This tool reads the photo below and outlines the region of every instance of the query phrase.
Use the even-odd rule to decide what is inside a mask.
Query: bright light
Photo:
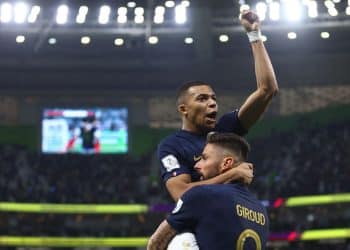
[[[134,2],[128,2],[127,5],[127,7],[131,8],[135,8],[136,7],[136,3]]]
[[[81,44],[82,44],[86,45],[90,43],[91,40],[89,36],[85,36],[81,37]]]
[[[165,11],[165,7],[161,6],[157,6],[155,9],[155,14],[158,15],[164,15]]]
[[[100,10],[98,21],[101,24],[107,24],[109,22],[109,18],[111,10],[111,8],[109,6],[105,5],[101,7]]]
[[[126,23],[127,21],[127,16],[125,15],[119,15],[117,18],[117,22],[120,23]]]
[[[164,21],[164,16],[162,15],[155,15],[154,18],[154,23],[159,24],[163,23]]]
[[[49,44],[52,45],[56,44],[57,41],[56,38],[49,38],[48,41]]]
[[[329,15],[332,16],[337,16],[338,15],[338,11],[334,8],[329,8],[328,11]]]
[[[250,6],[246,4],[244,4],[240,6],[240,12],[242,12],[246,10],[249,10],[250,8]]]
[[[326,0],[324,3],[325,5],[328,9],[331,8],[335,8],[335,4],[330,0]]]
[[[284,3],[286,15],[288,20],[293,21],[297,21],[301,19],[301,5],[299,1],[293,0],[285,0]]]
[[[316,1],[310,1],[307,3],[308,7],[308,16],[311,18],[316,18],[318,16],[317,3]]]
[[[3,3],[0,8],[0,18],[1,22],[6,23],[10,22],[12,19],[12,5],[8,3]]]
[[[260,20],[262,21],[265,20],[266,16],[267,7],[266,3],[262,2],[258,2],[256,5],[257,15],[258,15]]]
[[[30,23],[35,23],[40,12],[40,7],[38,6],[33,6],[31,9],[31,11],[29,15],[28,16],[27,22],[28,21]]]
[[[134,18],[134,22],[138,24],[140,24],[144,22],[144,16],[140,15],[136,15]]]
[[[175,8],[175,22],[179,24],[182,24],[186,22],[187,18],[186,11],[186,7],[185,7],[182,5],[177,5]]]
[[[297,34],[294,32],[289,32],[287,36],[288,36],[289,39],[296,39],[297,38]]]
[[[68,16],[68,12],[69,10],[67,5],[60,5],[57,10],[56,21],[57,24],[65,24],[67,22]]]
[[[144,8],[142,7],[139,7],[135,8],[135,12],[134,10],[135,15],[141,16],[139,15],[144,15]]]
[[[17,23],[24,23],[27,17],[29,9],[27,5],[25,3],[21,2],[16,4],[15,4],[14,8],[15,18],[14,16],[14,21]]]
[[[184,1],[181,1],[181,5],[183,5],[185,7],[189,7],[190,5],[190,1],[186,0],[182,0]]]
[[[192,37],[186,37],[184,40],[185,44],[192,44],[194,41]]]
[[[25,36],[21,35],[18,35],[16,38],[16,42],[19,43],[24,43],[25,39]]]
[[[261,35],[261,39],[264,43],[265,42],[267,41],[267,37],[265,35]]]
[[[127,8],[125,7],[119,7],[117,11],[117,12],[119,16],[123,16],[127,15]]]
[[[86,6],[81,6],[79,9],[78,14],[76,18],[76,22],[81,24],[85,22],[87,13],[88,13],[88,7]]]
[[[349,5],[346,9],[346,15],[350,15],[350,7]]]
[[[124,40],[121,38],[117,38],[114,40],[114,44],[117,46],[122,46],[124,44]]]
[[[159,40],[158,37],[154,36],[150,36],[148,40],[149,43],[152,44],[157,44]]]
[[[222,42],[228,42],[229,40],[229,39],[228,35],[224,34],[223,34],[219,36],[219,41]]]
[[[270,9],[269,15],[270,19],[274,21],[276,21],[280,19],[280,6],[279,2],[271,2],[269,6],[269,11]]]
[[[340,3],[342,1],[340,0],[333,0],[334,3]]]
[[[175,2],[171,0],[169,0],[165,2],[165,6],[169,8],[171,8],[175,6]]]
[[[321,38],[326,39],[328,39],[330,36],[331,35],[327,32],[321,32],[320,36],[321,34]]]

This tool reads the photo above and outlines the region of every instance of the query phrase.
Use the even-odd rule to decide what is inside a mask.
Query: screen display
[[[126,108],[114,108],[70,109],[53,108],[53,109],[43,109],[42,128],[42,152],[47,153],[69,153],[92,154],[106,153],[110,154],[117,153],[128,153],[128,112]]]

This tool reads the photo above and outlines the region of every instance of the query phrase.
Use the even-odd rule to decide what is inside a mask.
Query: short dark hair
[[[238,158],[239,161],[246,161],[248,157],[248,153],[250,152],[250,146],[249,144],[244,138],[233,133],[224,133],[212,132],[207,135],[207,143],[213,144],[217,145],[234,153],[235,153]]]
[[[201,86],[203,85],[211,87],[210,84],[203,81],[197,80],[193,81],[184,82],[178,89],[177,92],[176,100],[178,105],[182,103],[183,102],[183,98],[187,92],[189,88],[193,87],[194,86]]]

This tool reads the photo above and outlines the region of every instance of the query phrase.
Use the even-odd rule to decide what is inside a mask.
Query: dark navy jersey
[[[162,140],[158,147],[158,158],[160,162],[162,179],[165,183],[170,178],[182,174],[187,174],[191,175],[192,181],[199,181],[199,176],[194,169],[195,162],[198,160],[204,148],[206,140],[206,134],[202,135],[195,134],[184,130],[180,130]],[[218,132],[231,132],[242,136],[242,135],[246,134],[246,130],[242,127],[238,118],[238,110],[227,113],[220,118],[214,130]]]
[[[167,222],[179,233],[189,231],[194,233],[200,250],[229,250],[233,249],[242,250],[250,250],[265,249],[268,236],[268,216],[265,208],[248,190],[243,184],[224,184],[196,186],[187,191],[178,201],[176,206],[171,215],[167,218]]]

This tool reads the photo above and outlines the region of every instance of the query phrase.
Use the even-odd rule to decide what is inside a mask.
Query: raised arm
[[[154,233],[150,238],[148,242],[147,249],[148,250],[163,250],[167,249],[167,247],[172,238],[176,235],[176,231],[172,228],[166,220],[164,220],[159,226]]]
[[[207,180],[195,182],[191,182],[191,176],[188,174],[182,174],[175,177],[170,178],[166,183],[166,187],[172,198],[176,201],[181,197],[184,192],[195,186],[203,185],[208,184],[220,184],[229,182],[233,180],[240,180],[245,183],[250,184],[253,178],[253,164],[244,162],[237,166],[238,167],[233,168],[226,172],[213,178]]]
[[[254,125],[264,112],[270,103],[272,98],[278,91],[278,86],[273,67],[263,42],[261,41],[260,28],[260,23],[257,15],[251,11],[242,12],[241,23],[247,33],[251,44],[255,65],[255,72],[257,84],[257,88],[247,99],[241,107],[239,111],[238,116],[244,128],[247,129]]]

